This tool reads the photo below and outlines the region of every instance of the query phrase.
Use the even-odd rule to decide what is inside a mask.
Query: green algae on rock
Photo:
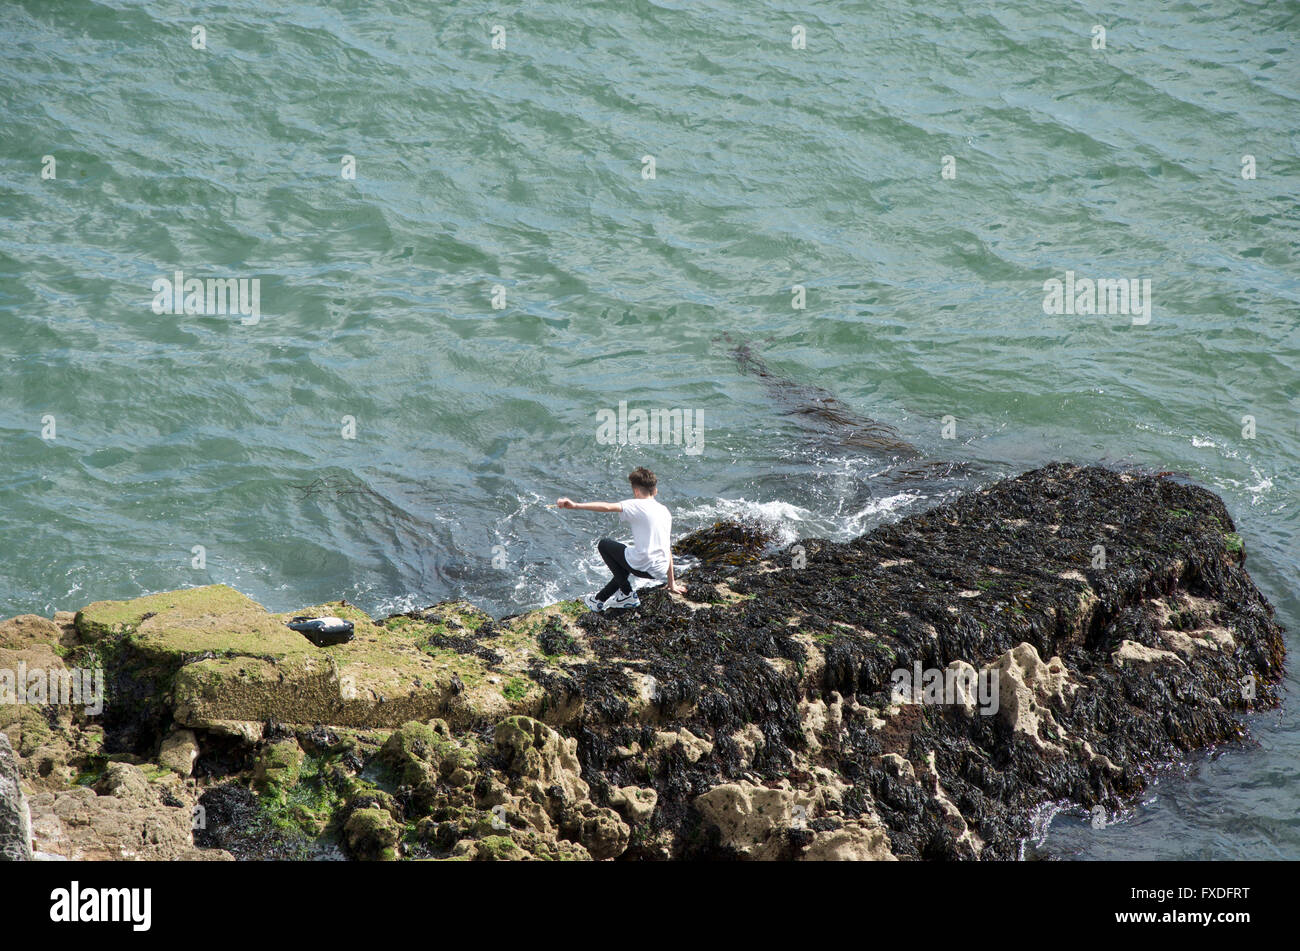
[[[264,721],[373,728],[394,727],[410,720],[444,716],[462,723],[477,717],[531,711],[543,701],[542,691],[527,676],[528,658],[540,652],[537,642],[521,628],[483,623],[492,620],[468,604],[438,605],[417,619],[408,615],[377,622],[344,601],[274,615],[234,590],[219,585],[119,602],[99,602],[77,613],[77,629],[91,643],[116,638],[113,647],[131,657],[130,667],[147,675],[150,695],[171,694],[171,714],[180,726],[248,736]],[[284,623],[297,614],[335,614],[356,624],[353,640],[319,649]]]
[[[497,621],[462,601],[376,620],[343,601],[276,615],[223,585],[95,604],[52,622],[27,617],[0,624],[0,666],[29,654],[51,664],[100,662],[109,670],[110,696],[103,717],[32,706],[1,720],[32,798],[36,849],[122,858],[121,822],[150,809],[165,810],[166,832],[139,857],[309,857],[337,849],[356,859],[521,860],[715,858],[780,859],[1015,858],[1044,803],[1116,811],[1146,787],[1152,767],[1196,748],[1247,738],[1241,714],[1277,704],[1284,646],[1271,609],[1244,569],[1245,549],[1221,500],[1206,490],[1149,474],[1056,464],[983,488],[843,544],[805,538],[798,562],[752,529],[721,523],[681,543],[700,558],[686,599],[648,590],[641,610],[601,616],[568,601]],[[896,693],[891,674],[915,668],[996,678],[996,703],[983,708],[967,695],[942,704]],[[329,613],[354,621],[354,640],[320,649],[283,625],[291,615]],[[104,816],[105,842],[73,841],[59,816]],[[178,825],[186,805],[205,809],[209,824],[190,833]]]

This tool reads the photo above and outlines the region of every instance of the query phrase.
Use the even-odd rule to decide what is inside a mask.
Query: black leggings
[[[613,579],[596,595],[596,599],[603,602],[613,596],[616,590],[628,595],[633,591],[628,576],[633,574],[643,578],[654,578],[651,574],[631,568],[627,563],[625,554],[626,546],[609,538],[602,538],[598,544],[598,551],[613,574]]]

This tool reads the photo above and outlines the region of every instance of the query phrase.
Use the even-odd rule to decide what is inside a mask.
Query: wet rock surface
[[[1276,705],[1284,655],[1282,632],[1244,568],[1245,548],[1220,500],[1208,491],[1149,474],[1056,464],[981,489],[843,544],[807,538],[784,552],[756,528],[721,522],[681,541],[677,550],[699,559],[685,599],[645,590],[641,609],[597,615],[570,601],[498,621],[459,601],[374,621],[344,601],[275,616],[223,586],[94,605],[55,622],[26,618],[0,624],[0,651],[69,666],[103,663],[111,686],[103,715],[31,705],[0,719],[32,807],[38,850],[71,858],[195,857],[513,860],[742,858],[792,860],[1015,859],[1042,805],[1115,812],[1144,789],[1153,768],[1200,747],[1247,740],[1242,714]],[[287,616],[316,613],[341,615],[357,625],[353,642],[318,649],[282,625]],[[900,688],[899,672],[925,676]]]

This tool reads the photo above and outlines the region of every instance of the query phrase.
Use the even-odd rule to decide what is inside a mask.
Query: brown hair
[[[634,488],[640,488],[649,493],[653,493],[657,485],[657,479],[654,473],[650,470],[644,467],[639,467],[630,473],[628,477],[629,481]]]

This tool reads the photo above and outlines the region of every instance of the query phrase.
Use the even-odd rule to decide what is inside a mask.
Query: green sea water
[[[27,2],[0,6],[0,616],[77,608],[92,600],[222,581],[281,611],[344,596],[377,614],[464,596],[500,614],[588,591],[604,578],[593,544],[609,522],[545,507],[557,496],[619,498],[632,466],[654,467],[680,532],[728,514],[766,519],[785,536],[850,537],[959,491],[1057,458],[1174,470],[1222,494],[1246,542],[1249,568],[1300,646],[1300,549],[1294,487],[1300,474],[1300,118],[1299,4],[1202,2],[1088,6],[1025,0],[994,4],[615,3]],[[1050,811],[1026,854],[1091,858],[1300,858],[1300,729],[1292,705],[1251,721],[1257,742],[1168,768],[1142,804],[1105,829]],[[893,424],[928,456],[972,463],[967,475],[912,485],[879,478],[891,460],[808,434],[728,352],[745,341],[781,376],[825,388],[858,412]],[[1149,282],[1150,322],[1121,313],[1044,313],[1044,281],[1082,278]],[[259,281],[258,315],[155,312],[155,281],[184,276]],[[598,417],[619,406],[691,412],[699,445],[620,445],[598,439]]]

